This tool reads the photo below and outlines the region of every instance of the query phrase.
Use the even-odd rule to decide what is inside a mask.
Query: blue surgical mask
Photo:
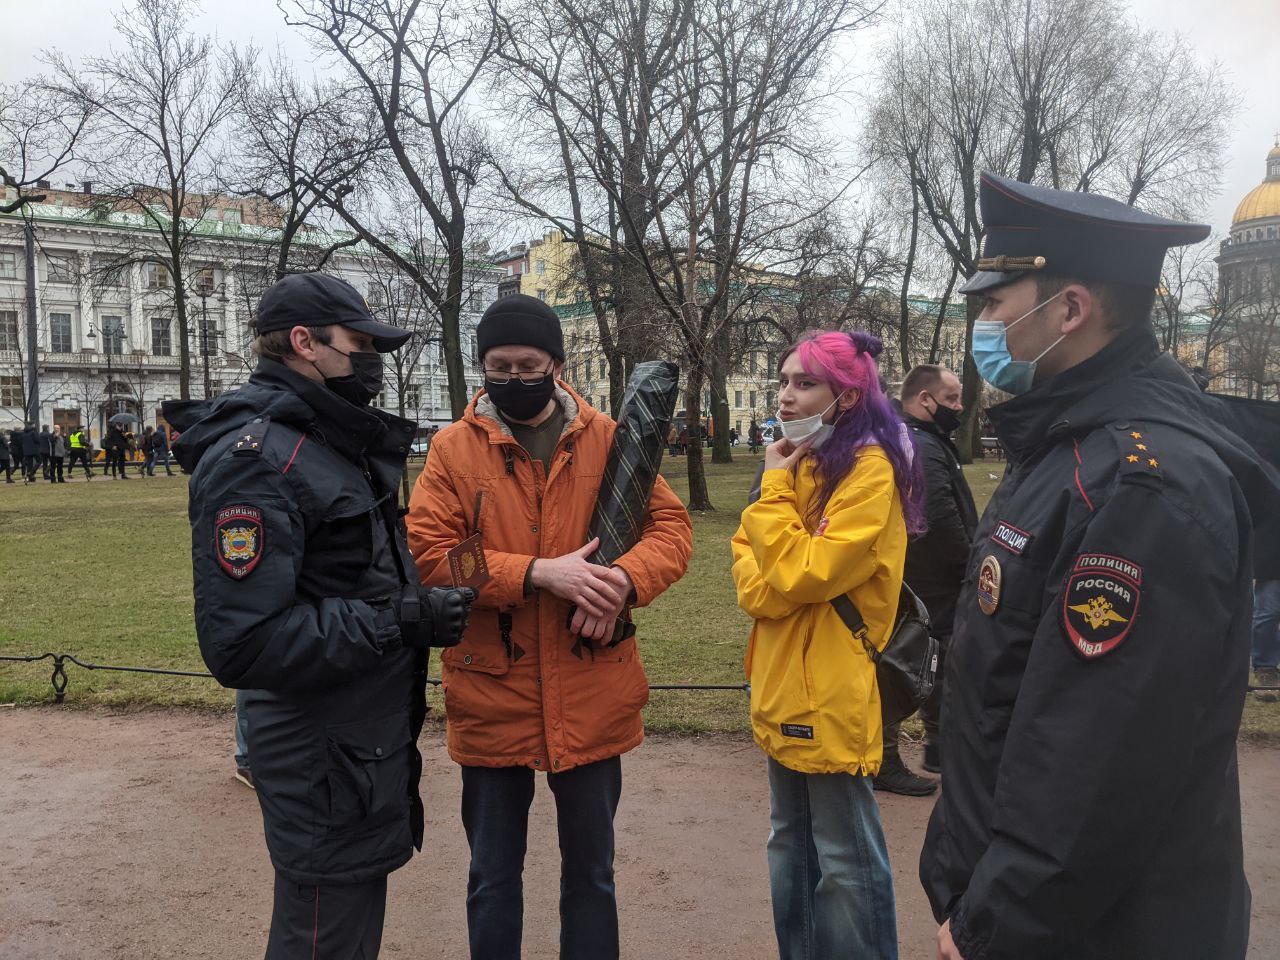
[[[993,387],[1014,395],[1025,393],[1032,388],[1037,362],[1065,338],[1065,333],[1033,360],[1016,360],[1012,358],[1007,345],[1007,331],[1060,296],[1063,291],[1059,291],[1008,325],[996,320],[975,320],[972,339],[972,354],[980,376]]]

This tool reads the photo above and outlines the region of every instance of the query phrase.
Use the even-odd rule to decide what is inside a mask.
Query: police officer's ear
[[[293,353],[300,359],[314,363],[317,358],[317,350],[321,343],[314,336],[312,328],[298,325],[292,328],[289,333],[289,342]]]
[[[1098,315],[1098,301],[1088,287],[1081,283],[1072,283],[1064,287],[1059,299],[1064,308],[1058,332],[1067,336],[1087,326],[1095,326],[1101,321]]]

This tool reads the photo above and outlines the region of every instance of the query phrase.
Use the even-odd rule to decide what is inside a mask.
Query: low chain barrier
[[[71,654],[46,652],[38,655],[0,655],[0,661],[20,663],[35,663],[50,658],[53,662],[51,681],[54,690],[56,703],[63,703],[69,680],[66,671],[66,664],[70,663],[87,670],[102,670],[146,674],[214,679],[210,673],[202,672],[100,664],[83,661]],[[745,692],[749,690],[749,683],[733,684],[649,684],[650,691],[736,691]],[[427,678],[427,684],[438,687],[442,681],[438,678]]]

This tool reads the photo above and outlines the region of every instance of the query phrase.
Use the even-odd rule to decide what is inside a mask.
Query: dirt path
[[[252,794],[230,778],[231,718],[192,712],[105,713],[48,708],[0,711],[0,956],[10,960],[222,958],[260,958],[270,915],[272,874],[263,843],[260,816]],[[624,761],[624,798],[618,821],[618,875],[624,954],[630,960],[690,958],[766,958],[774,956],[763,845],[767,831],[767,787],[762,756],[747,740],[715,739],[652,739]],[[427,837],[425,852],[392,876],[383,957],[465,958],[466,845],[457,816],[459,779],[437,732],[423,736]],[[1241,757],[1248,870],[1254,893],[1251,959],[1280,957],[1280,751],[1245,747]],[[931,801],[887,797],[881,801],[896,876],[903,960],[932,960],[933,926],[914,871]],[[527,869],[525,956],[531,960],[556,957],[558,868],[553,813],[543,779],[534,802]]]

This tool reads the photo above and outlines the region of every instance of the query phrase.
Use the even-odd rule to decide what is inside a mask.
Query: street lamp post
[[[116,412],[114,406],[114,388],[112,358],[115,345],[125,338],[123,320],[116,320],[113,324],[110,319],[106,319],[102,328],[103,346],[107,361],[107,397],[108,420]],[[92,340],[96,340],[97,334],[91,323],[87,337]],[[100,435],[105,436],[105,425],[100,421]]]
[[[201,320],[200,333],[203,375],[204,393],[206,399],[211,398],[212,392],[209,358],[209,334],[207,308],[207,301],[209,297],[216,294],[220,303],[227,303],[223,284],[214,284],[206,282],[203,277],[198,277],[191,290],[201,299]]]

